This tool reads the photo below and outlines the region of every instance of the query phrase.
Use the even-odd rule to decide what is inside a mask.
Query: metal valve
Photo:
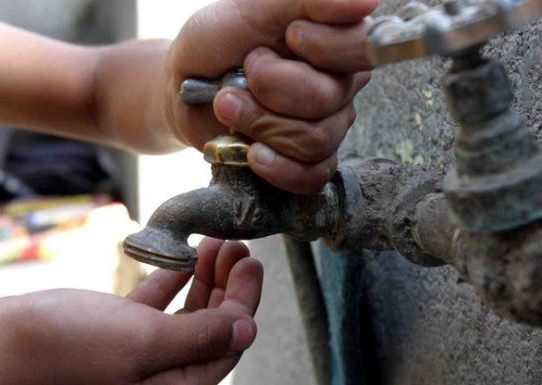
[[[202,78],[190,78],[184,81],[181,86],[180,95],[183,102],[188,105],[195,105],[211,103],[217,94],[222,88],[229,87],[235,87],[248,90],[248,84],[243,69],[238,69],[226,73],[223,77],[215,80],[211,80]]]
[[[373,20],[368,29],[368,49],[367,53],[373,65],[379,65],[424,57],[431,55],[439,55],[449,57],[461,55],[470,49],[479,46],[501,33],[512,31],[526,24],[542,15],[542,0],[448,0],[444,4],[431,8],[420,2],[414,1],[409,3],[394,15],[380,17]]]
[[[248,90],[247,80],[242,69],[238,69],[227,73],[222,78],[215,80],[211,80],[199,78],[189,78],[182,83],[180,94],[183,102],[189,105],[195,105],[212,103],[216,95],[222,88],[229,87],[235,87]],[[233,166],[248,167],[247,154],[251,142],[250,139],[231,130],[228,134],[222,135],[208,142],[204,146],[204,159],[211,164],[221,164]]]

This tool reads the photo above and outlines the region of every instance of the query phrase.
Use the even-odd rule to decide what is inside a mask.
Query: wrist
[[[167,56],[171,42],[166,40],[148,40],[146,41],[134,41],[98,49],[95,71],[94,93],[95,97],[95,120],[98,127],[110,143],[140,152],[151,153],[172,152],[184,146],[176,135],[168,115],[168,103],[171,104],[170,96],[167,89],[169,81],[166,66]]]

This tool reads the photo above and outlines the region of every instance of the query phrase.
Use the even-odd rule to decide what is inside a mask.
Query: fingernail
[[[245,319],[241,319],[234,322],[233,327],[233,332],[232,343],[230,347],[230,351],[238,353],[247,349],[253,343],[255,336],[255,332],[253,324],[249,320]]]
[[[274,161],[277,155],[272,149],[265,145],[260,143],[254,144],[255,160],[258,164],[265,166],[270,166]]]
[[[236,123],[240,114],[243,102],[238,96],[232,93],[227,93],[219,98],[217,102],[216,109],[216,113],[223,119],[231,123]]]
[[[304,41],[304,33],[301,27],[291,27],[289,31],[289,37],[290,43],[294,46],[289,48],[294,48],[298,50],[302,50],[302,45]]]

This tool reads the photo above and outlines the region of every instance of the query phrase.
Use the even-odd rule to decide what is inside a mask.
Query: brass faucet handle
[[[247,153],[251,143],[250,139],[243,135],[236,133],[230,133],[228,134],[222,135],[206,143],[204,147],[204,159],[208,162],[214,164],[221,164],[233,166],[248,167]]]
[[[180,94],[184,103],[190,105],[206,104],[213,102],[216,95],[222,88],[229,87],[235,87],[248,90],[248,84],[243,69],[239,69],[229,72],[219,79],[215,80],[211,80],[198,78],[190,78],[185,80],[182,85]],[[210,163],[244,167],[248,167],[247,153],[251,143],[250,139],[231,130],[229,134],[222,135],[206,143],[204,147],[204,159]]]
[[[533,20],[542,16],[542,0],[446,0],[440,5],[432,8],[417,1],[411,1],[395,15],[378,17],[372,20],[368,27],[368,44],[367,53],[373,65],[378,65],[425,57],[431,55],[437,55],[451,57],[461,54],[470,49],[481,45],[501,33],[509,32],[525,25]]]

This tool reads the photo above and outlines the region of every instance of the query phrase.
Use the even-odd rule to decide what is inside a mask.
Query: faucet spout
[[[125,252],[137,260],[173,270],[192,270],[197,260],[196,250],[189,246],[188,239],[191,234],[199,234],[224,239],[254,239],[280,233],[286,233],[303,240],[315,240],[322,236],[329,236],[337,230],[339,218],[339,195],[337,186],[330,182],[320,193],[312,196],[303,196],[287,193],[272,186],[258,177],[249,168],[223,165],[213,165],[213,178],[210,187],[197,190],[174,197],[158,208],[151,218],[145,229],[128,237],[124,243]]]
[[[126,253],[138,260],[147,263],[151,260],[160,267],[169,268],[173,267],[177,270],[191,269],[197,260],[196,251],[188,245],[188,237],[193,233],[208,233],[212,236],[220,232],[223,223],[222,219],[230,218],[232,211],[220,186],[213,186],[208,188],[197,190],[171,198],[159,207],[154,213],[145,229],[128,237],[125,241],[124,246]],[[213,212],[213,216],[205,214]]]

